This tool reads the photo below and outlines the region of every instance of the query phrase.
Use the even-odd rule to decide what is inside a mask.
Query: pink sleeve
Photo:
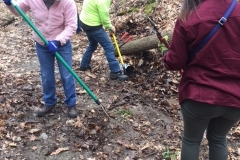
[[[16,2],[18,6],[22,11],[26,13],[27,12],[30,10],[29,3],[28,5],[27,0],[20,0],[22,1],[18,1]],[[20,16],[18,12],[17,12],[13,6],[7,6],[12,13],[17,16]]]
[[[65,29],[56,37],[56,41],[57,40],[61,42],[61,44],[65,44],[67,41],[68,40],[76,33],[77,25],[77,9],[74,1],[72,0],[70,1],[66,1],[69,2],[65,5],[67,5],[65,9]]]

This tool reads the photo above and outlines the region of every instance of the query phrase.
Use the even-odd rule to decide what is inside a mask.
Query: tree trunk
[[[159,47],[158,46],[159,41],[156,35],[151,35],[153,36],[149,36],[141,38],[136,40],[131,40],[133,41],[128,42],[121,47],[120,50],[120,51],[122,55],[126,55],[137,54],[143,51],[149,50],[155,48]],[[118,55],[117,51],[115,54]]]

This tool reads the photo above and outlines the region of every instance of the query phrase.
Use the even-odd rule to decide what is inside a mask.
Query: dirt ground
[[[84,90],[78,82],[76,82],[77,98],[77,108],[80,112],[78,118],[74,119],[67,118],[66,108],[64,102],[64,96],[58,71],[56,65],[56,79],[58,102],[52,113],[43,118],[39,118],[34,115],[34,111],[43,105],[39,66],[34,46],[34,42],[31,37],[31,28],[20,18],[16,18],[14,22],[7,26],[0,29],[0,100],[1,107],[0,114],[0,159],[9,160],[121,160],[160,160],[164,159],[179,160],[180,154],[182,130],[183,126],[177,96],[177,86],[179,79],[177,72],[170,72],[165,70],[160,62],[161,56],[154,50],[154,57],[150,59],[138,55],[127,57],[137,59],[141,64],[134,64],[135,74],[129,81],[124,82],[109,80],[109,69],[101,47],[94,53],[91,64],[92,66],[92,71],[80,72],[79,67],[80,60],[88,42],[84,33],[79,34],[74,36],[72,40],[73,46],[73,70],[98,98],[112,119],[108,120],[100,105],[97,105],[91,97]],[[230,133],[228,137],[229,143],[229,160],[236,160],[240,158],[239,128],[237,124]],[[207,152],[207,141],[204,137],[201,147],[201,152],[200,156],[202,160],[208,159]],[[5,6],[0,2],[0,9],[5,13],[2,18],[12,15],[3,7]]]

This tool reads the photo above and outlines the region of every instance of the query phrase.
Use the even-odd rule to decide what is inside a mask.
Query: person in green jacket
[[[85,32],[89,41],[89,44],[84,54],[83,55],[80,65],[80,71],[92,70],[90,64],[93,52],[97,49],[98,45],[98,43],[103,47],[109,66],[111,72],[110,73],[110,79],[114,79],[112,80],[118,79],[120,80],[127,79],[128,75],[123,75],[120,69],[119,63],[116,58],[115,55],[115,50],[113,45],[108,35],[105,30],[106,29],[110,30],[111,33],[115,33],[115,28],[111,23],[109,13],[111,0],[84,0],[83,2],[82,9],[80,15],[80,25],[81,27]]]

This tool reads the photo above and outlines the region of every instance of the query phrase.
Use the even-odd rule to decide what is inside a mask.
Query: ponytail
[[[184,0],[183,4],[179,17],[182,21],[186,21],[186,20],[191,12],[195,11],[197,7],[201,4],[202,0]]]

